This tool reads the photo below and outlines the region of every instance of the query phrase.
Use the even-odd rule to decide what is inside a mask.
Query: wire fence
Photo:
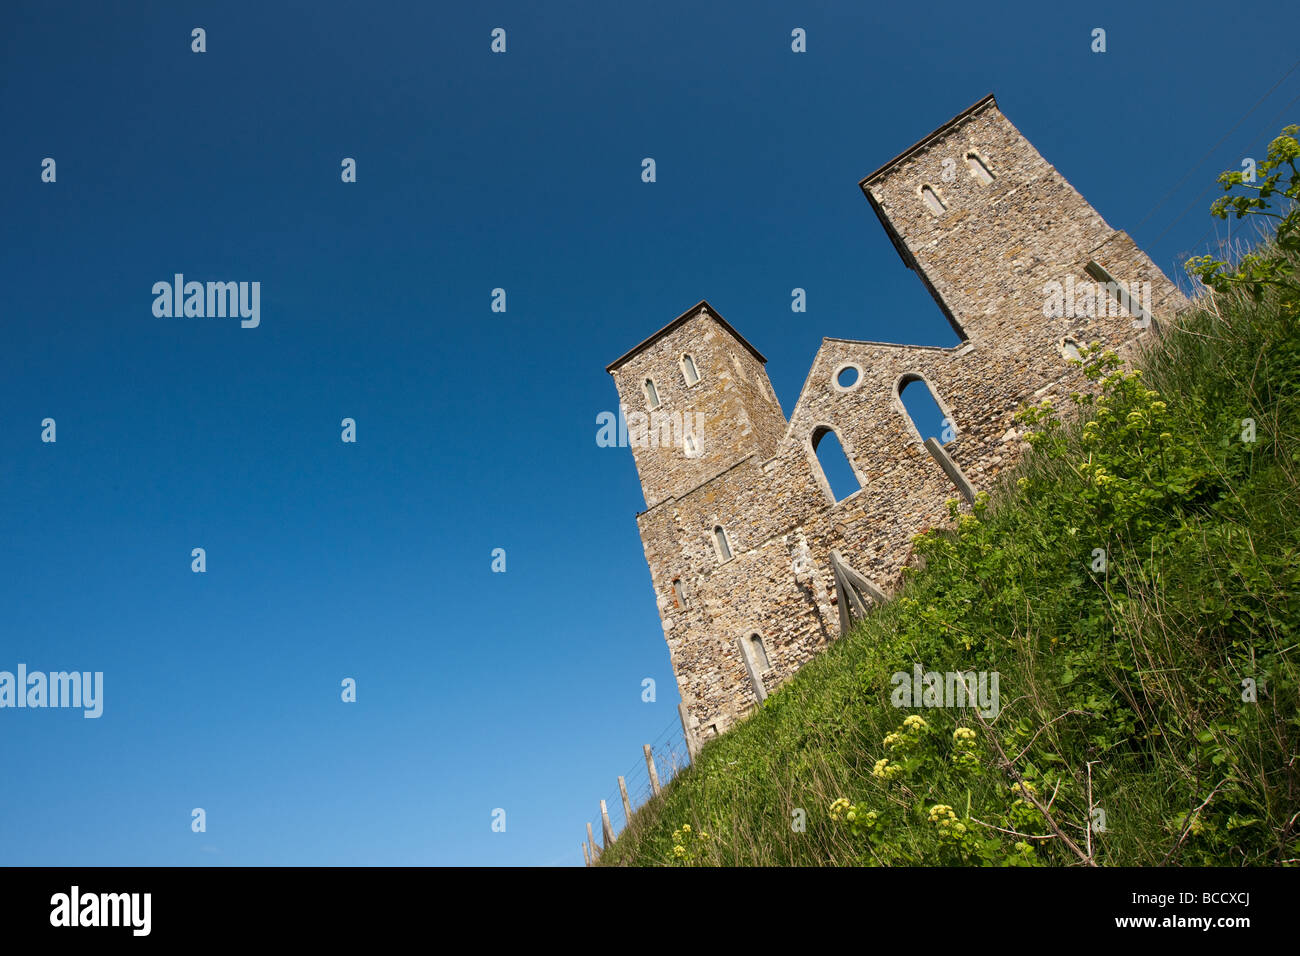
[[[673,719],[650,744],[650,755],[654,765],[658,784],[662,790],[684,769],[690,765],[689,747],[679,722]],[[644,756],[621,775],[627,792],[627,801],[633,814],[655,795],[648,767]],[[614,788],[603,798],[611,827],[616,837],[632,822],[623,801],[623,795],[615,782]],[[593,832],[602,847],[607,841],[603,829],[603,820],[598,819],[592,822]],[[600,847],[591,847],[592,852],[599,853]]]

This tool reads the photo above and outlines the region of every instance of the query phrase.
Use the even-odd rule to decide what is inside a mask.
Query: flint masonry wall
[[[629,439],[648,507],[653,505],[716,476],[749,454],[772,455],[787,426],[760,357],[721,320],[709,312],[683,316],[658,333],[659,337],[612,372],[627,416]],[[650,441],[637,441],[641,415],[648,421],[655,414],[671,416],[702,413],[703,440],[699,457],[687,457],[681,445],[660,445],[658,432],[644,436]],[[688,386],[683,359],[690,354],[700,380]],[[652,406],[647,396],[646,379],[652,381],[660,405]]]
[[[1064,339],[1127,350],[1140,334],[1130,313],[1044,317],[1045,288],[1050,282],[1092,284],[1091,261],[1125,284],[1151,283],[1151,311],[1158,320],[1184,304],[1179,292],[1127,236],[1112,229],[1005,118],[989,95],[860,183],[906,265],[916,271],[963,341],[954,348],[933,348],[826,338],[787,423],[766,374],[764,357],[703,301],[609,366],[625,410],[647,508],[637,519],[673,667],[685,708],[686,732],[696,743],[722,732],[759,702],[746,656],[766,691],[774,690],[839,634],[839,622],[829,558],[832,549],[887,591],[895,586],[916,534],[947,521],[946,503],[957,490],[927,451],[899,396],[911,379],[925,382],[956,431],[944,449],[977,489],[986,488],[1024,449],[1012,417],[1025,404],[1051,395],[1059,404],[1089,384],[1061,352]],[[682,448],[638,443],[633,419],[650,411],[644,379],[654,380],[662,412],[700,415],[699,456],[689,458]],[[838,503],[833,500],[813,446],[827,429],[835,432],[863,488]],[[769,667],[763,668],[747,640],[759,634]],[[857,381],[842,388],[837,375],[848,365],[857,371]],[[694,360],[700,381],[688,385],[683,355]],[[731,556],[719,551],[714,528],[724,527]],[[927,186],[944,205],[937,211],[922,195]]]

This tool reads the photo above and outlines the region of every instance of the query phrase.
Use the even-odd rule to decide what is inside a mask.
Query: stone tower
[[[1081,284],[1110,276],[1127,286],[1159,281],[1162,294],[1173,291],[1166,279],[1125,233],[1112,229],[1092,206],[1052,167],[998,109],[991,93],[861,181],[860,185],[905,264],[917,273],[961,339],[977,344],[986,339],[1027,356],[1085,332],[1088,322],[1044,323],[1044,285],[1071,277]]]
[[[682,721],[690,747],[727,730],[896,584],[916,534],[947,522],[946,501],[987,487],[1024,449],[1012,416],[1024,404],[1051,396],[1062,406],[1069,392],[1091,387],[1071,359],[1075,345],[1095,341],[1124,350],[1185,300],[1125,233],[1112,229],[1001,113],[990,94],[862,180],[860,185],[906,265],[917,273],[962,340],[955,348],[937,348],[825,338],[787,424],[766,375],[763,356],[706,303],[698,304],[609,366],[628,417],[628,432],[648,508],[636,517],[682,702]],[[905,387],[927,387],[948,421],[948,441],[925,440],[900,399]],[[861,489],[840,500],[835,499],[818,460],[821,437],[835,433]],[[672,426],[687,417],[696,434],[673,441]]]
[[[720,474],[751,455],[771,456],[787,425],[765,369],[766,359],[703,301],[606,367],[614,378],[627,424],[626,428],[648,507],[683,493]]]

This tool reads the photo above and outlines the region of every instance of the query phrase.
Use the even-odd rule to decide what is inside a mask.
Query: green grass
[[[1274,865],[1300,862],[1300,719],[1297,715],[1297,646],[1300,641],[1300,313],[1295,295],[1271,293],[1259,303],[1237,293],[1205,298],[1128,370],[1094,353],[1087,358],[1100,394],[1063,414],[1029,409],[1033,448],[1000,486],[947,529],[919,539],[925,569],[909,575],[900,593],[804,669],[734,730],[704,747],[694,763],[640,811],[600,861],[607,865]],[[971,709],[901,708],[891,705],[891,675],[920,663],[926,670],[998,672],[1001,712],[985,722]],[[1096,549],[1106,549],[1107,569],[1094,571]],[[1260,687],[1253,701],[1244,689],[1247,677]],[[912,713],[924,724],[902,727]]]

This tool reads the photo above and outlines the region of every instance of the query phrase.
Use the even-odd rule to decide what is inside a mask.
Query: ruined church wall
[[[1150,282],[1153,315],[1168,320],[1186,301],[1126,234],[1113,230],[990,102],[863,184],[913,268],[937,296],[964,339],[952,348],[930,348],[825,338],[787,425],[759,358],[706,310],[644,346],[612,374],[629,410],[646,411],[640,382],[652,374],[666,410],[704,412],[703,456],[690,461],[680,448],[633,449],[649,508],[637,518],[689,730],[700,740],[725,731],[758,702],[738,639],[761,634],[770,667],[761,677],[770,693],[840,633],[829,554],[834,550],[888,592],[896,586],[917,534],[948,522],[946,503],[959,492],[923,445],[899,397],[899,385],[910,375],[922,378],[957,430],[944,449],[977,490],[988,490],[1025,449],[1013,416],[1018,409],[1047,397],[1064,407],[1070,392],[1091,387],[1060,349],[1065,337],[1127,351],[1139,334],[1128,312],[1045,316],[1048,283],[1093,284],[1085,268],[1092,259],[1123,283]],[[863,488],[835,503],[811,443],[819,428],[833,428]],[[695,356],[702,382],[686,389],[679,360],[686,351]],[[726,528],[733,557],[720,561],[712,530]],[[838,388],[834,377],[846,363],[858,368],[858,382]],[[928,184],[947,206],[936,216],[921,197]],[[977,156],[995,179],[982,182],[966,155]],[[680,578],[685,604],[679,607],[671,583]],[[956,175],[944,182],[947,159]]]

